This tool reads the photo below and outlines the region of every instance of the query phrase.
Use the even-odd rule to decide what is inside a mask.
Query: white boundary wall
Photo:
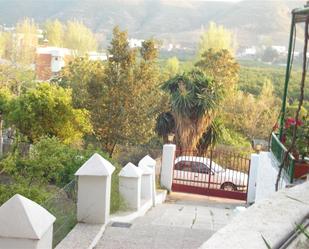
[[[271,248],[278,248],[290,237],[292,232],[295,231],[296,224],[301,224],[309,214],[308,204],[309,202],[309,181],[291,188],[286,188],[272,194],[267,198],[251,206],[246,210],[236,215],[230,223],[217,232],[200,247],[200,249],[213,249],[217,248],[224,249],[256,249],[267,248],[263,238],[267,241]]]
[[[276,160],[271,152],[262,152],[257,156],[259,156],[257,173],[256,186],[255,201],[258,202],[268,197],[275,192],[275,186],[277,178],[278,173],[279,165],[278,161]],[[288,180],[283,177],[282,176],[279,185],[279,189],[285,188],[286,185],[288,185]],[[283,176],[283,171],[282,174]]]

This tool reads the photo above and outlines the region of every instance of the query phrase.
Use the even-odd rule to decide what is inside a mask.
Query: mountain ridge
[[[48,19],[58,19],[62,21],[73,19],[81,20],[97,34],[103,44],[109,41],[113,26],[117,25],[128,30],[130,37],[144,39],[150,37],[154,37],[165,42],[179,43],[194,47],[198,40],[203,27],[207,27],[208,23],[212,21],[225,26],[235,32],[240,46],[247,46],[256,45],[264,39],[269,38],[277,45],[287,45],[291,9],[297,7],[302,7],[305,2],[300,0],[290,1],[279,0],[275,1],[261,1],[247,0],[238,2],[208,1],[134,0],[118,0],[114,1],[104,0],[0,0],[0,23],[9,25],[13,25],[19,20],[25,17],[31,17],[41,24]]]

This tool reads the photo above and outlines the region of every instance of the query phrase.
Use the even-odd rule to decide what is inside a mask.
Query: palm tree
[[[220,119],[216,117],[207,128],[207,129],[202,135],[197,145],[197,149],[200,155],[207,151],[210,146],[212,147],[217,144],[220,139],[224,138],[225,127]]]
[[[200,70],[193,70],[193,71],[176,76],[167,81],[162,85],[162,89],[170,94],[171,113],[175,122],[175,133],[176,143],[179,148],[188,149],[196,149],[198,143],[203,134],[211,123],[214,117],[223,92],[221,88],[213,80],[209,78]]]
[[[157,118],[157,120],[155,130],[158,135],[163,137],[163,142],[166,143],[168,142],[168,135],[172,133],[175,133],[175,121],[173,116],[171,112],[162,112]]]

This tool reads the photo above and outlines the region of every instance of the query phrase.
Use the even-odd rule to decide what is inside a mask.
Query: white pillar
[[[152,200],[152,173],[153,173],[152,169],[147,166],[143,165],[142,165],[138,167],[142,170],[141,185],[141,199],[148,201],[148,200]]]
[[[115,169],[115,167],[108,161],[96,153],[74,174],[78,176],[78,190],[77,213],[77,220],[80,222],[94,224],[106,224],[109,219],[110,207],[111,185],[111,176]]]
[[[247,203],[250,204],[255,202],[256,191],[257,173],[258,173],[259,161],[260,157],[259,154],[251,154],[251,161],[249,175],[248,191],[247,196]]]
[[[162,159],[161,178],[161,186],[166,188],[167,190],[171,191],[172,186],[173,170],[175,158],[176,146],[175,144],[165,144],[163,147]]]
[[[121,195],[124,199],[129,208],[136,210],[140,210],[139,209],[141,205],[141,182],[142,170],[137,167],[133,164],[129,163],[120,171],[119,176],[119,190]]]
[[[56,218],[40,205],[18,194],[16,194],[0,207],[0,248],[7,249],[52,249],[53,227],[53,223],[55,222]]]
[[[144,156],[139,162],[138,166],[140,167],[143,166],[148,166],[152,171],[152,196],[153,206],[155,206],[156,202],[156,168],[156,161],[148,155]]]

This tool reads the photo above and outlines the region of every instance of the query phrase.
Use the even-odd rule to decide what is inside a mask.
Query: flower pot
[[[296,161],[295,163],[294,178],[299,178],[307,174],[309,174],[309,163],[302,161]]]

